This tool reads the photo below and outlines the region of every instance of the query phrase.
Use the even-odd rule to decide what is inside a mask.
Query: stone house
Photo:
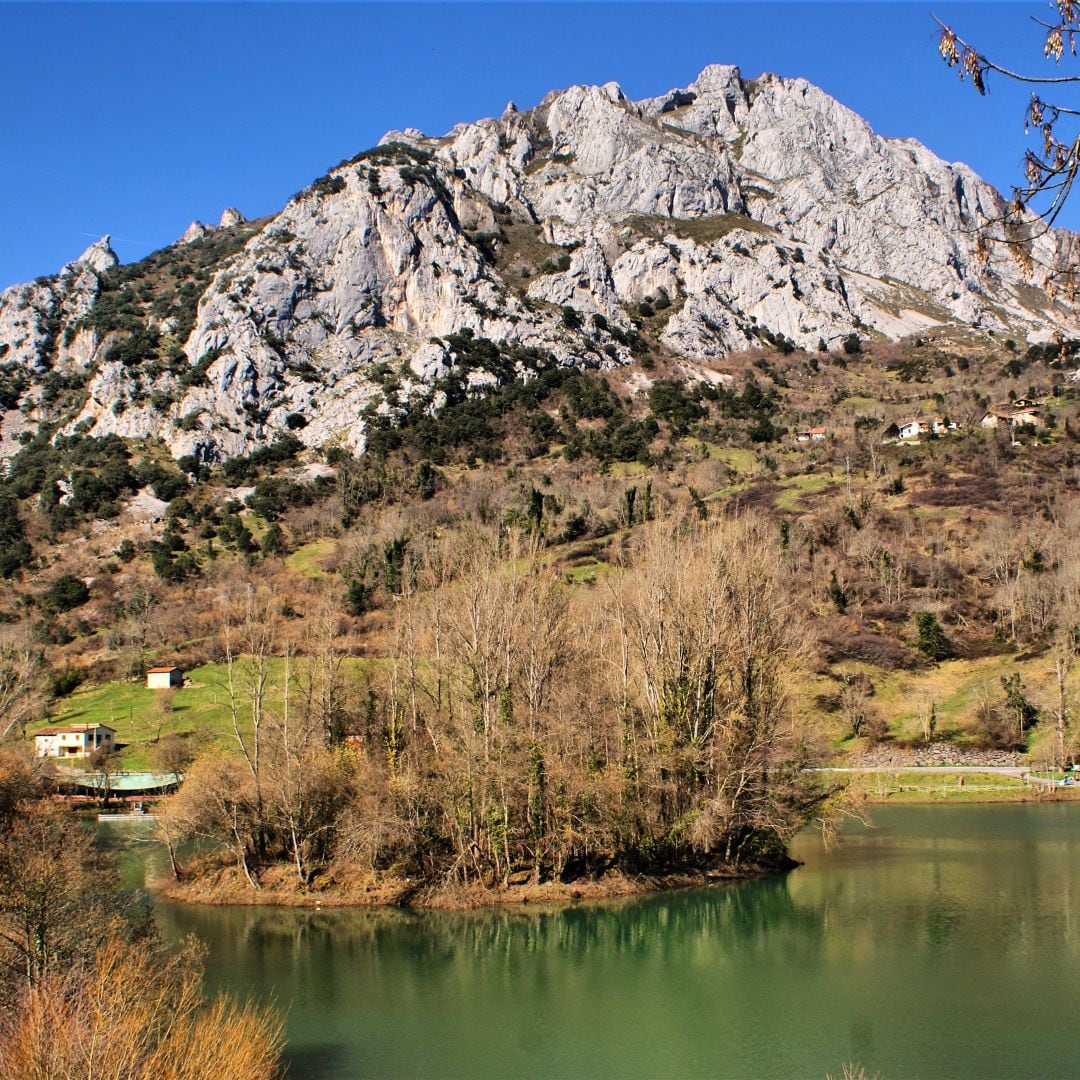
[[[1015,410],[1012,415],[1011,422],[1012,427],[1028,425],[1036,428],[1040,428],[1044,426],[1044,421],[1042,416],[1038,409],[1028,407]]]
[[[988,410],[980,421],[980,426],[987,428],[994,428],[1003,425],[1013,428],[1018,426],[1029,425],[1037,428],[1044,426],[1044,421],[1038,409],[1031,407],[1005,409],[1000,408]]]

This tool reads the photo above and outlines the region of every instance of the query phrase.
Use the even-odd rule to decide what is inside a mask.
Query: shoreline
[[[1017,804],[1078,801],[1074,796],[1044,795],[1027,792],[994,796],[980,793],[968,796],[961,789],[956,792],[943,791],[937,794],[917,790],[892,792],[883,796],[874,795],[865,797],[864,804],[870,806],[881,806],[902,804],[911,805],[961,804],[972,805]]]
[[[1064,788],[1031,782],[995,789],[974,785],[942,784],[936,787],[913,782],[909,778],[917,775],[917,770],[911,770],[890,790],[878,792],[864,787],[862,797],[863,805],[926,804],[991,804],[1069,802],[1080,800],[1080,786]]]
[[[328,880],[302,891],[278,873],[282,868],[274,867],[265,872],[261,889],[253,890],[236,867],[222,868],[212,874],[179,881],[166,877],[146,882],[147,892],[171,902],[204,906],[304,908],[313,910],[349,908],[394,908],[412,910],[472,911],[485,908],[567,906],[759,879],[785,873],[801,864],[790,858],[785,864],[772,867],[761,866],[633,875],[612,871],[600,878],[565,883],[554,881],[493,886],[476,883],[461,885],[433,884],[405,879],[377,880],[369,876],[359,880]]]
[[[791,858],[775,865],[718,866],[708,869],[691,869],[652,874],[632,874],[612,870],[597,878],[585,878],[570,882],[548,881],[537,884],[523,882],[493,886],[475,882],[464,884],[434,883],[405,878],[384,878],[350,867],[334,869],[305,888],[298,888],[291,866],[279,864],[264,870],[258,890],[253,889],[239,869],[233,864],[195,868],[193,874],[178,881],[165,875],[145,883],[149,894],[173,903],[216,907],[268,907],[316,910],[341,908],[464,911],[499,908],[560,907],[645,896],[665,892],[754,880],[786,873],[802,864]],[[1032,790],[992,794],[947,787],[936,794],[916,789],[864,797],[863,806],[914,805],[989,805],[1080,801],[1080,791]]]

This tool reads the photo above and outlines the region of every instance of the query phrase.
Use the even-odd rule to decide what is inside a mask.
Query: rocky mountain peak
[[[430,406],[455,363],[457,334],[488,339],[506,357],[544,354],[563,364],[603,368],[650,354],[714,371],[731,352],[761,345],[816,350],[853,335],[895,338],[944,328],[1027,337],[1080,333],[1075,309],[1023,280],[1007,258],[980,264],[973,249],[977,223],[1000,207],[1000,196],[964,166],[944,163],[913,139],[882,139],[856,114],[805,80],[767,75],[744,81],[737,67],[711,64],[687,85],[634,103],[615,82],[550,92],[535,108],[457,125],[440,138],[409,127],[335,167],[296,196],[273,219],[252,226],[230,207],[216,227],[194,223],[179,243],[123,271],[103,294],[100,280],[117,262],[105,238],[72,265],[81,272],[0,293],[0,338],[7,360],[37,371],[58,365],[86,379],[85,396],[65,430],[163,438],[175,453],[210,459],[237,454],[290,432],[310,446],[363,446],[370,417]],[[1038,242],[1037,256],[1048,262],[1073,249],[1073,235],[1054,231]],[[32,384],[19,404],[24,415],[39,416],[38,391]],[[496,375],[473,371],[470,386]]]
[[[119,264],[118,257],[111,247],[111,239],[110,235],[104,235],[84,250],[78,258],[64,267],[61,274],[65,274],[87,268],[99,273]]]
[[[191,243],[197,240],[201,240],[217,230],[232,229],[239,225],[246,223],[246,219],[240,211],[233,207],[224,209],[217,225],[207,225],[197,220],[193,220],[179,239],[178,243],[183,244]]]
[[[232,228],[243,223],[247,220],[241,212],[234,207],[226,207],[222,213],[219,222],[218,227],[224,229]]]
[[[710,64],[704,68],[686,90],[700,95],[709,94],[724,94],[734,91],[742,94],[743,88],[740,70],[737,66],[721,64]]]
[[[178,243],[185,244],[201,239],[207,235],[209,230],[203,223],[197,220],[193,220],[179,239]]]

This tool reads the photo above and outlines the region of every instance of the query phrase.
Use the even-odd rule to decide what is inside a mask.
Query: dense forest
[[[243,596],[225,626],[229,703],[238,755],[196,760],[167,812],[172,843],[193,836],[222,843],[253,887],[267,863],[287,863],[304,886],[335,860],[428,883],[572,880],[611,869],[647,873],[716,864],[757,867],[783,866],[786,842],[826,798],[799,773],[808,753],[806,738],[787,708],[790,686],[805,655],[805,642],[774,534],[753,517],[705,522],[693,515],[649,524],[629,543],[622,572],[605,587],[574,595],[544,561],[534,535],[483,529],[411,542],[401,560],[398,599],[383,629],[391,654],[369,665],[362,688],[343,679],[332,613],[324,611],[280,629],[274,598],[262,589]]]

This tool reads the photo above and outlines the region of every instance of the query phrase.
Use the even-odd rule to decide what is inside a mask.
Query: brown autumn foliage
[[[14,807],[0,840],[0,992],[9,998],[21,985],[34,986],[53,971],[79,968],[97,948],[116,935],[139,936],[141,932],[133,906],[114,894],[114,868],[94,846],[84,827],[65,809],[49,802],[23,795]]]
[[[0,831],[8,832],[18,808],[37,795],[39,790],[39,780],[26,757],[11,748],[2,748],[0,752]]]
[[[118,893],[116,866],[109,854],[95,848],[91,832],[66,808],[44,799],[39,778],[27,762],[8,750],[0,753],[0,1003],[0,1076],[30,1080],[258,1080],[280,1075],[281,1023],[270,1008],[234,1005],[223,998],[207,1005],[203,995],[200,948],[190,941],[180,952],[168,953],[158,941],[152,924],[131,897]]]
[[[0,1021],[0,1075],[25,1080],[180,1080],[268,1080],[281,1075],[282,1025],[270,1010],[253,1005],[238,1006],[221,998],[204,1007],[199,947],[191,944],[172,956],[113,940],[99,948],[88,970],[54,971],[24,992],[17,1008],[8,1010]]]
[[[807,734],[794,723],[787,706],[790,686],[806,658],[806,639],[773,531],[757,517],[700,519],[674,515],[643,527],[625,550],[623,571],[603,588],[573,594],[543,556],[535,537],[480,530],[417,548],[385,630],[388,658],[371,669],[364,708],[352,719],[346,747],[334,746],[334,727],[320,721],[319,696],[297,694],[292,684],[295,659],[260,594],[252,596],[226,637],[243,645],[228,671],[238,753],[197,760],[163,818],[172,839],[213,840],[256,890],[266,869],[292,864],[298,887],[307,887],[335,861],[438,883],[570,880],[610,870],[654,871],[723,864],[759,866],[783,863],[785,844],[825,797],[799,769],[807,759]]]

